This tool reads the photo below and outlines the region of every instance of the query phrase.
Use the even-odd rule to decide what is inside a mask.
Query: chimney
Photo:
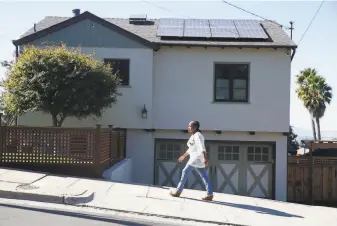
[[[72,11],[74,16],[76,16],[80,15],[80,9],[73,9]]]
[[[38,31],[37,30],[36,27],[36,23],[34,23],[34,32]]]

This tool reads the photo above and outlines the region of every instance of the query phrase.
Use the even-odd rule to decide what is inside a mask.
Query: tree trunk
[[[61,127],[66,117],[64,116],[60,116],[60,119],[58,119],[57,114],[55,115],[56,114],[52,114],[52,117],[53,127]]]
[[[318,138],[319,142],[321,140],[321,136],[320,123],[320,118],[318,117],[315,118],[316,122],[317,130]]]
[[[317,139],[316,131],[314,117],[311,118],[312,124],[313,135],[315,142]]]
[[[58,124],[57,115],[53,115],[52,113],[52,121],[53,125],[51,126],[56,127],[58,126]]]

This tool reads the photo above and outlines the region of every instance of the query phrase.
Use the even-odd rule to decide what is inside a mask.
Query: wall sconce
[[[216,131],[214,132],[218,135],[222,134],[222,131]]]
[[[141,114],[142,118],[146,119],[147,118],[147,114],[148,112],[146,108],[145,103],[144,106],[142,110],[141,109]]]
[[[249,134],[251,135],[255,135],[255,132],[254,131],[250,131]]]

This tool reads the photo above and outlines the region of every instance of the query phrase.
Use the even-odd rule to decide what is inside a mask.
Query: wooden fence
[[[44,127],[8,126],[0,126],[0,166],[20,168],[32,170],[42,170],[47,172],[64,174],[76,176],[101,177],[104,170],[125,157],[125,151],[126,131],[122,129],[103,128],[99,125],[95,128],[66,128]]]
[[[293,157],[288,157],[288,201],[292,202],[312,204],[320,204],[337,205],[337,157],[317,157],[303,156],[295,157],[291,156]]]

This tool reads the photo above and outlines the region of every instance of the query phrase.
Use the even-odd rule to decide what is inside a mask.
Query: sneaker
[[[211,195],[207,195],[207,196],[202,198],[202,200],[208,201],[212,201],[214,196],[213,195],[212,193]]]
[[[176,191],[171,191],[170,194],[172,197],[180,197],[181,193],[182,192]]]

